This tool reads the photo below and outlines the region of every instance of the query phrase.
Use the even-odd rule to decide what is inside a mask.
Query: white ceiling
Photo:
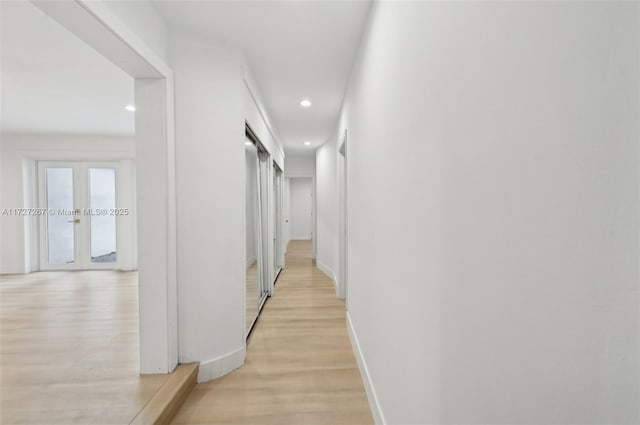
[[[328,139],[335,127],[346,85],[370,6],[370,0],[352,1],[175,1],[152,2],[171,26],[187,29],[244,51],[270,117],[287,151],[310,152]],[[125,110],[124,106],[133,102],[133,80],[127,75],[29,2],[0,1],[2,7],[0,32],[2,68],[1,131],[6,132],[29,133],[64,133],[126,135],[134,135],[134,114]],[[298,104],[302,98],[309,98],[314,104],[306,110]],[[311,141],[312,147],[303,146],[303,141]]]
[[[134,114],[123,109],[128,104],[133,103],[133,79],[46,15],[29,2],[1,1],[2,13],[0,31],[2,68],[1,85],[1,128],[2,132],[25,133],[50,133],[128,135],[134,135]]]
[[[274,126],[286,150],[308,151],[320,145],[330,137],[335,127],[347,82],[370,6],[370,1],[290,1],[157,1],[153,3],[167,21],[170,27],[185,28],[243,50]],[[307,109],[302,108],[299,103],[304,98],[310,99],[314,105]],[[312,147],[303,146],[303,141],[311,141]]]

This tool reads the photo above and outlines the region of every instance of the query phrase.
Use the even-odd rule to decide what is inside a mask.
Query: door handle
[[[67,222],[71,223],[80,223],[80,219],[77,218],[69,221]]]

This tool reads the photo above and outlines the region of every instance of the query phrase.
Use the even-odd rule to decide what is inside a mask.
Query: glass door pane
[[[49,264],[71,264],[76,262],[75,249],[75,225],[73,212],[74,208],[74,170],[70,168],[46,168],[45,175],[47,214],[47,256]]]
[[[116,173],[114,168],[89,168],[89,206],[91,214],[90,217],[90,259],[91,263],[115,263],[117,259],[116,226],[116,216],[114,213],[116,206]]]

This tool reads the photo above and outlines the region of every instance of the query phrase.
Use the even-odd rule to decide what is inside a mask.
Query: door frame
[[[54,2],[43,0],[32,0],[33,4],[134,79],[136,114],[135,120],[136,134],[136,175],[138,247],[137,259],[138,267],[140,362],[141,374],[170,373],[178,363],[177,286],[176,243],[175,148],[174,101],[174,83],[172,71],[162,58],[154,51],[104,3],[85,0]]]

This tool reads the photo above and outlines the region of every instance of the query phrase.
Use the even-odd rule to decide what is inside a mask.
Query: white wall
[[[0,177],[0,209],[11,208],[37,207],[35,194],[31,194],[28,181],[35,179],[35,160],[135,160],[135,142],[133,137],[115,137],[88,135],[53,135],[1,134],[0,139],[1,163]],[[0,273],[23,273],[38,270],[37,256],[28,240],[32,237],[31,228],[38,223],[34,218],[15,216],[2,216],[2,234],[0,245]],[[126,268],[135,268],[135,253],[130,250],[123,264]],[[135,188],[135,175],[128,175],[124,183]],[[120,241],[125,245],[130,246],[132,242]]]
[[[337,139],[334,135],[316,151],[316,203],[317,207],[316,224],[317,253],[316,258],[318,267],[334,279],[334,283],[338,284],[339,269],[338,252],[338,184],[337,177],[338,173],[337,164]]]
[[[640,44],[638,3],[382,2],[375,4],[348,90],[337,135],[348,127],[349,258],[348,265],[348,310],[376,418],[387,423],[550,424],[640,423],[639,281],[640,231],[639,191]]]
[[[245,233],[244,220],[245,174],[242,62],[240,53],[187,34],[171,33],[170,38],[170,63],[175,75],[176,123],[176,173],[178,236],[179,360],[183,363],[196,361],[205,362],[200,369],[199,380],[212,379],[220,369],[218,358],[226,358],[227,373],[244,362],[244,307]]]
[[[288,152],[285,159],[285,165],[284,172],[286,177],[302,177],[300,176],[309,177],[315,175],[315,152],[311,152],[307,154],[301,154]]]
[[[271,156],[273,161],[282,169],[284,169],[284,151],[278,140],[278,136],[263,105],[262,97],[253,79],[250,69],[246,65],[243,67],[244,79],[244,94],[243,113],[246,121],[249,125],[262,144]]]
[[[250,92],[246,81],[247,69],[242,53],[188,33],[174,32],[170,34],[170,64],[175,74],[176,124],[176,148],[179,308],[179,358],[181,363],[201,361],[198,380],[203,381],[222,376],[243,364],[245,345],[245,279],[247,254],[245,172],[245,119],[278,163],[283,164],[282,150],[263,119],[265,115],[259,111],[256,93]]]
[[[165,61],[168,59],[168,30],[167,25],[163,18],[153,5],[151,1],[143,0],[129,1],[107,0],[109,1],[102,0],[102,3],[106,6],[132,31],[141,39],[160,57]]]
[[[313,223],[312,208],[312,178],[290,178],[289,185],[290,196],[289,200],[290,208],[289,220],[290,228],[290,239],[297,240],[310,240],[312,236]]]

